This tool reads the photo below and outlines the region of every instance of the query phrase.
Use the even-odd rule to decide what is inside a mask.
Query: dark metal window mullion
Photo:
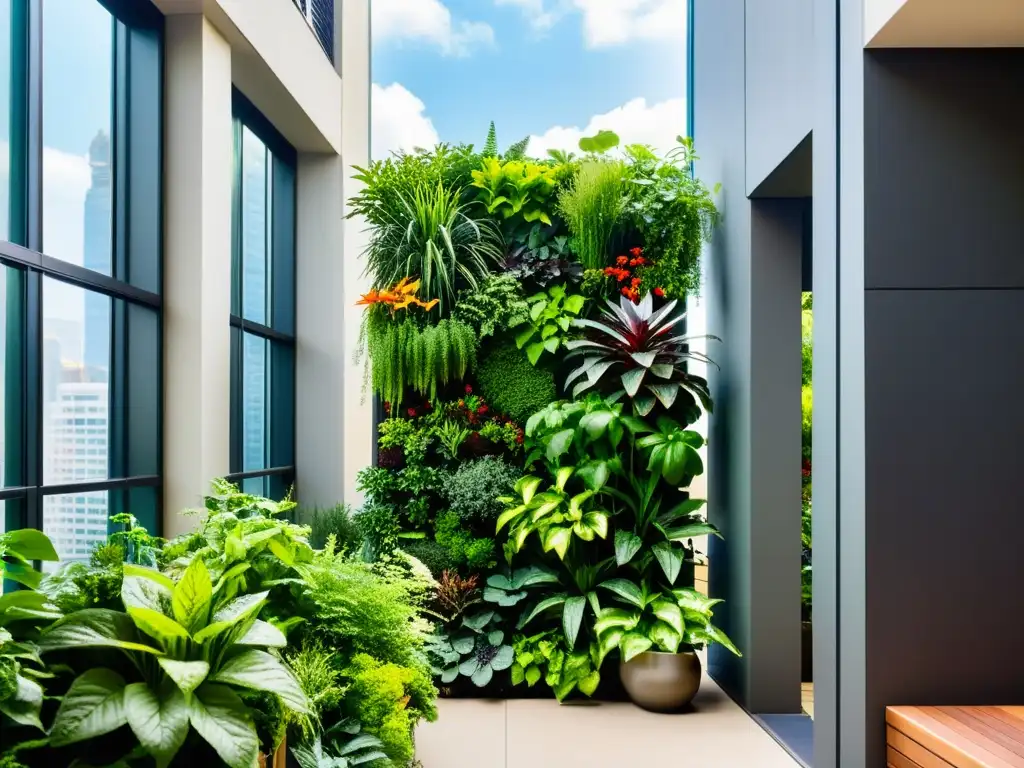
[[[23,483],[34,488],[26,494],[23,514],[26,527],[42,529],[42,496],[36,489],[43,484],[43,383],[42,379],[43,313],[43,276],[32,269],[26,269],[24,276],[25,319],[22,362],[24,366],[25,460]],[[23,81],[27,88],[25,96],[25,191],[24,210],[25,220],[24,244],[31,250],[43,252],[43,52],[42,0],[27,0],[27,45]]]

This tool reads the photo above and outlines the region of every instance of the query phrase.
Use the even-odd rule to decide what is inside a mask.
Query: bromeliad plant
[[[69,615],[45,631],[37,642],[43,654],[87,648],[106,648],[121,651],[131,663],[131,668],[92,667],[77,677],[63,699],[50,732],[49,746],[58,748],[97,738],[128,725],[140,745],[163,767],[170,764],[193,728],[230,768],[251,768],[256,759],[260,743],[248,709],[239,696],[238,689],[263,691],[275,695],[297,714],[307,711],[307,699],[291,671],[271,651],[288,645],[279,628],[258,618],[269,593],[239,594],[230,590],[223,578],[216,586],[202,558],[195,557],[177,583],[158,571],[126,565],[122,592],[126,613],[105,609],[86,609]]]
[[[593,388],[615,400],[626,396],[637,416],[648,416],[658,404],[667,411],[688,415],[687,421],[693,422],[701,407],[710,413],[712,404],[707,380],[686,372],[685,364],[690,361],[713,364],[705,355],[688,347],[697,338],[681,335],[677,329],[686,317],[684,313],[676,313],[677,301],[671,301],[655,312],[651,295],[647,295],[637,304],[622,296],[618,304],[608,301],[600,321],[581,318],[574,321],[574,326],[590,330],[586,338],[568,341],[565,346],[571,351],[566,358],[579,361],[579,366],[567,378],[565,385],[576,397]]]

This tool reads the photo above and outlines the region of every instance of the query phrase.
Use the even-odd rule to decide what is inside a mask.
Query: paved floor
[[[803,711],[809,715],[813,720],[814,712],[814,683],[801,683],[802,701],[802,705]]]
[[[677,766],[700,768],[793,768],[798,765],[768,734],[705,676],[692,712],[676,715],[654,715],[628,704],[583,702],[561,705],[552,700],[440,700],[438,722],[421,726],[416,734],[417,756],[424,768],[607,768]]]

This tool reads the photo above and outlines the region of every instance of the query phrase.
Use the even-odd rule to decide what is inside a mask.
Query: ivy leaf
[[[632,532],[620,529],[616,531],[614,540],[615,544],[616,565],[622,566],[628,564],[640,549],[642,545],[642,540]]]

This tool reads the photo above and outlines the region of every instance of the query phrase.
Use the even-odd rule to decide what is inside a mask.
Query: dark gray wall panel
[[[867,287],[1024,287],[1024,99],[1024,51],[1017,49],[985,50],[873,50],[865,53],[864,74],[865,143],[865,283]]]
[[[1020,467],[1020,446],[1024,430],[1024,354],[1024,291],[869,291],[865,293],[867,492],[867,663],[868,753],[872,766],[884,763],[884,707],[891,704],[946,705],[1024,704],[1024,670],[1024,598],[1020,592],[1021,544],[1024,539],[1024,474]]]
[[[746,60],[746,151],[747,157],[746,190],[749,195],[780,165],[811,131],[813,119],[813,103],[810,97],[813,86],[812,50],[813,42],[813,0],[747,0],[745,12]]]

